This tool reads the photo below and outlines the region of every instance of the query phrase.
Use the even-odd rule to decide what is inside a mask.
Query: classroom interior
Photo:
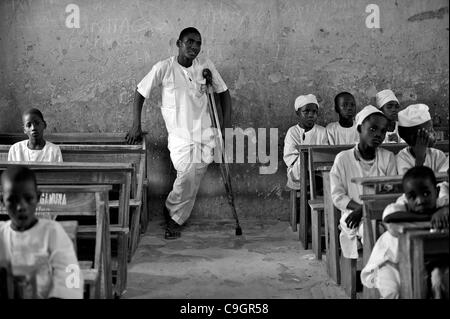
[[[78,257],[92,260],[79,265],[87,268],[84,298],[160,299],[371,299],[380,297],[376,289],[364,288],[359,277],[379,234],[377,224],[386,205],[395,201],[399,193],[372,195],[368,188],[386,183],[401,184],[402,175],[381,179],[356,180],[365,191],[364,214],[365,240],[358,259],[347,259],[342,256],[339,244],[339,213],[331,201],[329,173],[337,154],[354,146],[299,146],[302,181],[300,191],[287,188],[286,164],[283,160],[284,139],[289,128],[298,122],[293,103],[299,95],[313,93],[320,103],[317,124],[324,126],[339,119],[334,109],[334,97],[341,91],[351,92],[355,97],[357,111],[375,103],[376,92],[389,88],[395,92],[402,109],[412,104],[428,104],[437,141],[434,147],[448,155],[449,139],[448,85],[449,81],[449,8],[447,0],[379,0],[375,9],[358,0],[304,0],[170,1],[112,0],[78,1],[79,25],[75,22],[77,10],[62,2],[47,0],[7,0],[0,3],[0,173],[10,167],[6,156],[11,145],[27,138],[23,132],[22,113],[33,106],[43,112],[46,123],[45,138],[60,147],[64,163],[29,163],[43,192],[67,194],[67,202],[74,198],[74,204],[67,210],[49,205],[50,215],[66,215],[62,224],[78,213],[87,218],[65,228],[75,245]],[[124,139],[132,123],[132,109],[136,86],[156,62],[177,54],[176,42],[179,32],[187,26],[195,26],[202,34],[202,55],[211,59],[228,87],[232,101],[232,127],[254,132],[256,161],[250,160],[248,135],[243,162],[230,164],[235,208],[239,217],[242,235],[238,237],[219,162],[210,164],[199,188],[191,216],[181,230],[181,238],[166,241],[163,206],[177,176],[167,146],[168,133],[161,112],[161,90],[155,90],[145,101],[142,116],[143,142],[129,146]],[[424,298],[428,295],[419,270],[425,261],[427,243],[436,248],[432,253],[449,259],[448,231],[429,235],[430,224],[410,225],[399,225],[410,253],[402,255],[402,283],[401,298]],[[403,144],[382,145],[395,154],[408,145]],[[84,192],[89,203],[77,203],[76,192]],[[448,182],[448,172],[435,174],[439,182]],[[8,220],[3,206],[0,210],[0,221]],[[315,174],[324,181],[316,186]]]

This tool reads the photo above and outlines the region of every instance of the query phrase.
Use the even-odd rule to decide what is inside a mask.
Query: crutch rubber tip
[[[241,236],[242,234],[242,230],[240,226],[237,227],[235,232],[236,236]]]

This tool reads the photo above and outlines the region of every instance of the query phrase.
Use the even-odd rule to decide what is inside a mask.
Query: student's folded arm
[[[431,217],[431,216],[424,214],[417,214],[405,211],[397,211],[399,212],[394,212],[384,217],[383,222],[387,223],[404,222],[412,222],[429,221]]]

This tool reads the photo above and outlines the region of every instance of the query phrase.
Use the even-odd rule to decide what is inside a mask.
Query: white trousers
[[[340,238],[340,244],[343,256],[346,258],[357,259],[358,257],[358,241],[363,242],[363,224],[361,221],[358,227],[352,229],[348,227],[345,221],[348,216],[349,216],[351,212],[342,212],[340,220],[340,226],[341,230],[339,238]]]
[[[293,165],[287,168],[287,180],[288,178],[287,185],[288,187],[295,190],[300,190],[300,160],[298,159]]]
[[[184,140],[173,136],[169,136],[169,143],[168,145],[172,162],[177,172],[177,176],[174,182],[172,190],[169,194],[165,203],[171,217],[177,224],[182,225],[189,217],[192,211],[201,181],[207,170],[208,165],[213,161],[213,152],[214,144],[210,143],[206,144],[194,143],[189,143]]]
[[[398,299],[400,294],[400,275],[398,269],[394,266],[390,264],[386,264],[381,267],[377,269],[375,277],[375,286],[378,290],[382,299]]]

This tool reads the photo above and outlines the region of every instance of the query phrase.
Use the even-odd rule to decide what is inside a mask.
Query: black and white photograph
[[[300,309],[300,300],[334,300],[335,313],[340,302],[373,299],[449,299],[449,1],[441,0],[0,0],[0,298],[6,306],[8,299],[74,299],[147,300],[152,309],[163,309],[164,318],[280,318],[282,309]],[[315,312],[328,306],[315,303]]]

